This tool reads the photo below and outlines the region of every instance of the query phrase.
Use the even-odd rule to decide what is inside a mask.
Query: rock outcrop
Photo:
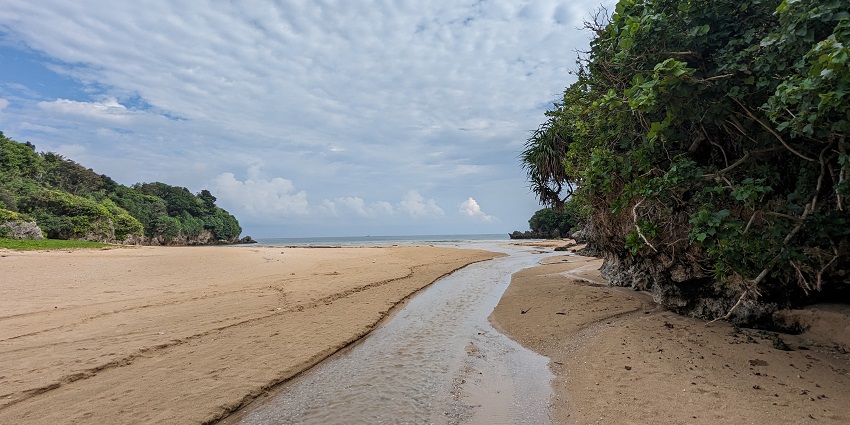
[[[236,244],[255,244],[259,242],[255,240],[250,236],[245,236],[237,241]]]
[[[157,235],[153,237],[146,237],[142,239],[141,244],[145,245],[166,246],[185,246],[208,245],[219,245],[239,243],[239,240],[235,238],[231,240],[216,239],[214,234],[209,230],[204,230],[194,236],[190,236],[181,234],[171,237],[163,235]]]
[[[8,220],[0,223],[0,237],[12,239],[25,239],[40,240],[44,238],[42,231],[34,221],[16,220]]]
[[[563,237],[558,229],[548,232],[539,232],[528,230],[523,232],[517,231],[507,234],[512,239],[559,239]]]
[[[742,325],[773,327],[772,313],[778,309],[787,308],[803,299],[804,293],[793,287],[762,285],[758,299],[745,299],[733,310],[742,294],[742,283],[731,277],[725,281],[717,279],[705,260],[705,254],[691,244],[681,243],[677,249],[663,249],[660,244],[658,252],[645,245],[636,254],[625,248],[626,235],[635,228],[631,217],[596,214],[587,222],[583,231],[588,240],[587,248],[580,254],[601,257],[604,261],[600,271],[609,284],[648,292],[658,304],[678,313],[709,320],[724,316],[731,311],[728,321]],[[687,241],[687,216],[681,214],[675,218],[679,225],[672,228],[678,232],[676,239]]]

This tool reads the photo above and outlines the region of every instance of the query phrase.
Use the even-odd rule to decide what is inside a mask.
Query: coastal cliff
[[[17,142],[6,137],[0,131],[0,238],[27,239],[42,238],[89,241],[119,244],[166,245],[202,245],[248,243],[253,239],[240,238],[241,228],[236,218],[215,204],[216,199],[207,189],[193,195],[188,189],[159,182],[139,183],[129,186],[119,184],[106,175],[99,175],[92,170],[54,153],[38,153],[32,144]]]
[[[850,78],[848,7],[842,2],[738,1],[691,2],[622,0],[610,16],[600,14],[585,25],[594,32],[589,51],[578,60],[577,80],[569,86],[528,140],[520,157],[531,187],[541,203],[557,210],[569,202],[577,204],[587,242],[604,261],[601,271],[610,284],[648,291],[658,303],[675,311],[707,319],[724,319],[739,324],[775,326],[774,311],[823,301],[846,302],[850,299],[850,130],[850,105],[845,88]]]

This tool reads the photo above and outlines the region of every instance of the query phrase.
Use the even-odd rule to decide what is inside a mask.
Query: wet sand
[[[525,348],[493,329],[487,319],[510,282],[511,273],[534,265],[541,257],[552,253],[541,253],[539,249],[505,247],[494,244],[474,244],[483,249],[505,253],[509,256],[471,265],[436,282],[420,292],[367,337],[260,398],[254,403],[223,420],[219,424],[267,425],[284,423],[321,425],[328,424],[551,424],[548,414],[551,374],[548,359]]]
[[[0,423],[198,423],[213,422],[370,332],[394,305],[440,277],[467,264],[494,257],[490,252],[422,247],[308,249],[276,248],[140,248],[39,252],[0,251]],[[697,424],[741,423],[850,424],[850,313],[847,306],[824,306],[789,313],[811,327],[801,335],[780,335],[684,318],[656,307],[645,293],[605,286],[597,271],[599,259],[559,255],[544,260],[545,265],[517,272],[490,319],[495,327],[527,347],[550,358],[554,379],[553,419],[560,424],[618,423]],[[780,339],[791,351],[777,349]]]
[[[351,248],[320,249],[207,247],[193,248],[138,247],[91,251],[14,252],[0,249],[0,423],[56,424],[61,423],[181,423],[204,423],[217,420],[279,383],[295,375],[370,332],[394,305],[442,276],[468,264],[492,258],[497,254],[482,251],[427,247]]]
[[[547,259],[545,265],[517,272],[490,319],[495,327],[529,348],[551,359],[550,366],[556,377],[554,382],[553,417],[558,424],[757,424],[776,423],[799,424],[850,424],[850,306],[826,306],[790,312],[811,328],[799,336],[736,328],[721,322],[708,325],[703,321],[682,317],[657,307],[648,295],[623,288],[607,287],[598,272],[602,260],[575,256],[558,256]],[[778,349],[777,338],[787,345],[790,351]]]

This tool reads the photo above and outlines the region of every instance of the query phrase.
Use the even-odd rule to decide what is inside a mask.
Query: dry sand
[[[137,248],[19,253],[0,249],[0,423],[56,424],[63,423],[204,423],[218,419],[368,333],[396,304],[443,275],[472,262],[497,256],[489,252],[427,247],[306,249],[210,247],[204,248]],[[548,258],[544,265],[517,273],[491,318],[495,326],[524,345],[550,358],[555,378],[554,419],[560,424],[681,424],[850,423],[850,313],[847,306],[825,306],[790,313],[811,327],[802,335],[780,335],[685,318],[656,307],[645,293],[605,286],[598,272],[599,259],[565,255]],[[773,345],[778,337],[793,350],[784,352]]]
[[[736,328],[721,322],[708,325],[703,321],[682,317],[657,307],[648,295],[623,288],[607,287],[597,270],[602,260],[576,256],[557,256],[545,260],[547,264],[517,273],[490,319],[496,327],[525,346],[551,359],[551,368],[555,374],[554,419],[560,424],[849,424],[850,420],[850,310],[847,306],[824,306],[791,313],[810,326],[809,331],[797,336]],[[775,338],[781,339],[793,351],[783,351],[774,347]]]
[[[207,247],[189,248],[136,247],[116,249],[37,252],[0,251],[0,424],[54,424],[206,423],[220,418],[274,385],[293,376],[368,333],[398,302],[444,275],[467,264],[500,255],[482,251],[427,247],[347,248],[319,249]]]

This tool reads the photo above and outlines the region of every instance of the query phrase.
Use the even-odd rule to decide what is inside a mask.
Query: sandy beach
[[[550,358],[550,366],[556,376],[554,384],[553,417],[558,424],[814,424],[848,424],[850,418],[850,307],[830,305],[789,312],[810,329],[798,336],[735,328],[724,322],[710,324],[678,315],[657,307],[648,295],[628,289],[607,287],[597,270],[602,260],[576,256],[556,256],[545,260],[546,264],[517,273],[491,317],[494,326],[525,346]]]
[[[345,248],[133,247],[112,249],[39,252],[0,251],[0,423],[184,424],[212,422],[257,397],[270,387],[299,373],[368,333],[398,303],[440,277],[466,265],[500,255],[483,251],[428,247]]]
[[[32,252],[0,251],[0,423],[56,424],[61,423],[172,423],[212,423],[369,333],[393,307],[438,278],[471,263],[500,255],[483,251],[430,247],[336,248],[205,247],[195,248],[132,247],[111,249]],[[517,272],[490,319],[498,330],[549,359],[554,375],[553,419],[556,424],[677,424],[850,423],[850,313],[847,306],[822,306],[790,313],[810,328],[801,335],[777,334],[685,318],[657,307],[646,293],[606,286],[597,270],[602,260],[566,254],[545,258],[540,266]]]

